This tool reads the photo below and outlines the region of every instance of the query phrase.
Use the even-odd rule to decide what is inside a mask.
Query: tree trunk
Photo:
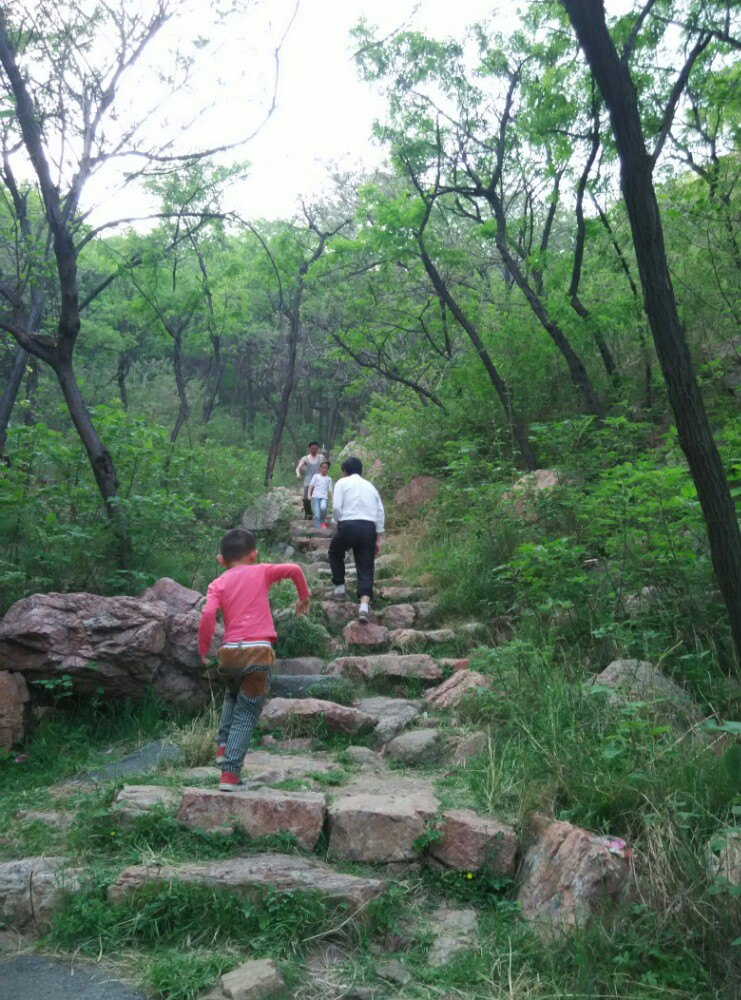
[[[499,373],[479,335],[477,328],[463,312],[457,300],[453,297],[423,245],[419,240],[420,255],[425,269],[437,292],[444,300],[456,320],[469,336],[485,368],[504,410],[505,418],[528,471],[533,471],[539,466],[529,440],[527,427],[516,412],[509,388]]]
[[[220,348],[220,337],[215,335],[212,337],[213,355],[214,353],[213,365],[210,382],[205,392],[203,407],[203,423],[206,424],[210,421],[215,404],[216,398],[219,392],[223,378],[224,371]]]
[[[289,336],[288,363],[283,387],[277,411],[277,418],[268,453],[264,483],[267,489],[271,484],[282,436],[286,423],[291,396],[294,388],[294,383],[298,336],[298,329],[294,330],[292,326]]]
[[[693,478],[706,523],[714,570],[728,613],[737,654],[741,661],[741,534],[722,461],[714,441],[680,322],[667,262],[660,214],[653,184],[653,162],[646,149],[639,115],[637,95],[627,66],[619,58],[605,22],[603,5],[586,0],[562,0],[610,114],[621,170],[621,187],[627,210],[647,314],[682,447]]]
[[[29,363],[29,367],[25,389],[25,400],[26,406],[24,407],[23,416],[24,425],[28,427],[34,426],[36,422],[35,412],[36,408],[36,396],[38,388],[39,378],[39,364],[38,359],[31,357]]]
[[[22,347],[18,346],[16,352],[8,382],[0,402],[0,457],[3,456],[7,438],[7,430],[12,412],[22,381],[29,355]]]
[[[174,444],[189,413],[189,403],[187,397],[183,368],[183,359],[180,333],[173,335],[174,350],[173,361],[176,384],[180,404],[176,421],[170,436],[170,442]]]
[[[127,537],[123,511],[119,497],[119,482],[110,454],[103,445],[93,424],[87,407],[82,397],[70,362],[59,361],[53,366],[73,423],[85,450],[108,515],[114,528],[118,544],[119,566],[128,565],[130,554],[130,544]]]
[[[119,355],[116,378],[119,388],[119,393],[122,405],[124,410],[128,411],[128,396],[127,392],[126,379],[130,370],[131,362],[125,351],[121,351]]]

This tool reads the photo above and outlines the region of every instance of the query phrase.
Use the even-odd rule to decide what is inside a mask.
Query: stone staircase
[[[277,661],[272,691],[259,723],[256,746],[245,756],[243,789],[227,794],[217,791],[217,767],[181,768],[167,783],[127,784],[116,794],[110,816],[125,829],[153,810],[165,810],[187,829],[225,834],[240,828],[256,845],[253,852],[217,861],[161,865],[136,863],[121,871],[107,890],[113,904],[146,886],[151,893],[176,881],[250,895],[272,888],[283,893],[312,892],[329,907],[342,907],[343,921],[362,920],[371,901],[382,899],[390,884],[413,868],[424,865],[469,876],[479,872],[507,883],[519,874],[518,897],[528,918],[545,928],[579,922],[618,896],[628,882],[628,863],[602,839],[570,825],[536,818],[527,842],[507,823],[464,806],[453,808],[440,783],[450,766],[462,766],[487,745],[486,733],[459,729],[452,713],[465,695],[491,686],[491,679],[472,670],[465,654],[488,636],[477,622],[440,627],[433,595],[405,578],[400,550],[404,538],[391,538],[377,565],[378,585],[372,620],[365,626],[355,620],[356,603],[334,601],[326,554],[331,532],[297,520],[291,526],[290,545],[304,568],[312,590],[312,601],[332,637],[332,654],[325,659],[312,656]],[[444,910],[439,922],[452,941],[449,954],[472,945],[471,910]],[[351,704],[331,700],[348,683],[356,694]],[[29,909],[19,874],[17,912]],[[259,850],[260,842],[279,839],[281,852]],[[354,567],[348,566],[348,593],[352,592]]]

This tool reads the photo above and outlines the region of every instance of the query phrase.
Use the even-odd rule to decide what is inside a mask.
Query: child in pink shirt
[[[244,757],[270,687],[271,673],[275,659],[273,644],[277,637],[269,604],[269,589],[276,581],[293,579],[298,595],[296,614],[305,614],[308,609],[310,593],[302,570],[297,564],[257,564],[256,539],[245,529],[232,529],[222,537],[217,562],[227,570],[209,585],[205,605],[201,614],[198,637],[199,654],[204,664],[209,664],[207,656],[215,628],[217,610],[221,609],[225,627],[224,641],[218,652],[219,674],[225,679],[227,688],[220,720],[215,761],[222,767],[220,791],[234,791],[241,783],[240,776]]]

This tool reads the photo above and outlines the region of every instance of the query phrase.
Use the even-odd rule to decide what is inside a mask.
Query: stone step
[[[327,668],[328,673],[350,678],[373,679],[381,677],[392,679],[411,679],[430,682],[442,680],[443,669],[428,654],[411,654],[407,655],[381,654],[382,655],[340,657],[330,662]]]
[[[314,850],[322,831],[326,813],[326,800],[323,794],[316,792],[290,792],[268,788],[252,790],[237,790],[228,794],[215,789],[191,788],[185,787],[176,818],[186,827],[211,831],[239,827],[250,837],[259,838],[280,834],[290,834],[304,850]]]
[[[393,629],[388,633],[388,640],[391,646],[403,651],[411,648],[428,645],[434,645],[455,642],[456,634],[452,629],[418,630],[409,628]]]
[[[265,730],[289,727],[301,730],[310,730],[321,720],[329,732],[338,732],[352,735],[372,730],[377,725],[378,718],[359,709],[341,705],[330,701],[313,698],[297,699],[273,698],[266,703],[258,723],[258,729]]]
[[[391,794],[362,792],[352,795],[343,795],[331,803],[328,812],[328,825],[329,833],[328,852],[330,856],[365,863],[391,863],[418,860],[425,850],[419,843],[439,806],[437,798],[428,792],[416,791],[410,794]]]
[[[276,659],[274,667],[274,674],[284,676],[293,676],[318,675],[324,673],[324,661],[318,657],[296,657],[298,658]]]
[[[379,587],[379,596],[384,600],[398,602],[408,602],[422,600],[427,594],[426,588],[399,585],[395,584],[384,584]]]
[[[420,716],[424,702],[412,699],[395,698],[383,696],[377,696],[361,699],[355,703],[355,708],[362,712],[374,717],[378,720],[373,733],[375,747],[383,746]]]
[[[288,854],[267,853],[212,862],[175,865],[135,865],[123,870],[108,889],[108,898],[115,903],[143,886],[161,884],[164,890],[171,882],[202,885],[211,889],[223,889],[242,895],[261,896],[268,887],[284,893],[303,892],[316,892],[326,903],[343,904],[355,912],[386,892],[386,884],[380,880],[344,874],[317,860]]]
[[[364,624],[356,620],[348,623],[343,630],[343,637],[348,646],[360,646],[368,648],[386,648],[389,643],[389,631],[385,626],[369,623]]]
[[[331,626],[352,621],[357,619],[358,613],[358,605],[356,601],[348,600],[344,601],[328,600],[321,603],[322,610]],[[369,622],[373,624],[379,624],[379,616],[374,613],[369,616]]]
[[[331,699],[332,694],[337,690],[340,678],[335,676],[309,674],[309,675],[276,675],[272,678],[270,690],[271,697],[295,699],[296,698],[316,697]]]

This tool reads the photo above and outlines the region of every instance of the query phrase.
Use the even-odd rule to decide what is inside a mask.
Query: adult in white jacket
[[[328,554],[336,598],[342,599],[346,598],[345,583],[345,553],[352,548],[357,572],[357,594],[359,602],[358,618],[362,622],[368,622],[373,591],[375,557],[380,550],[381,538],[385,530],[383,505],[379,493],[373,485],[362,477],[362,461],[356,457],[350,457],[343,462],[341,468],[342,476],[336,484],[333,499],[333,519],[337,528],[331,540]]]

